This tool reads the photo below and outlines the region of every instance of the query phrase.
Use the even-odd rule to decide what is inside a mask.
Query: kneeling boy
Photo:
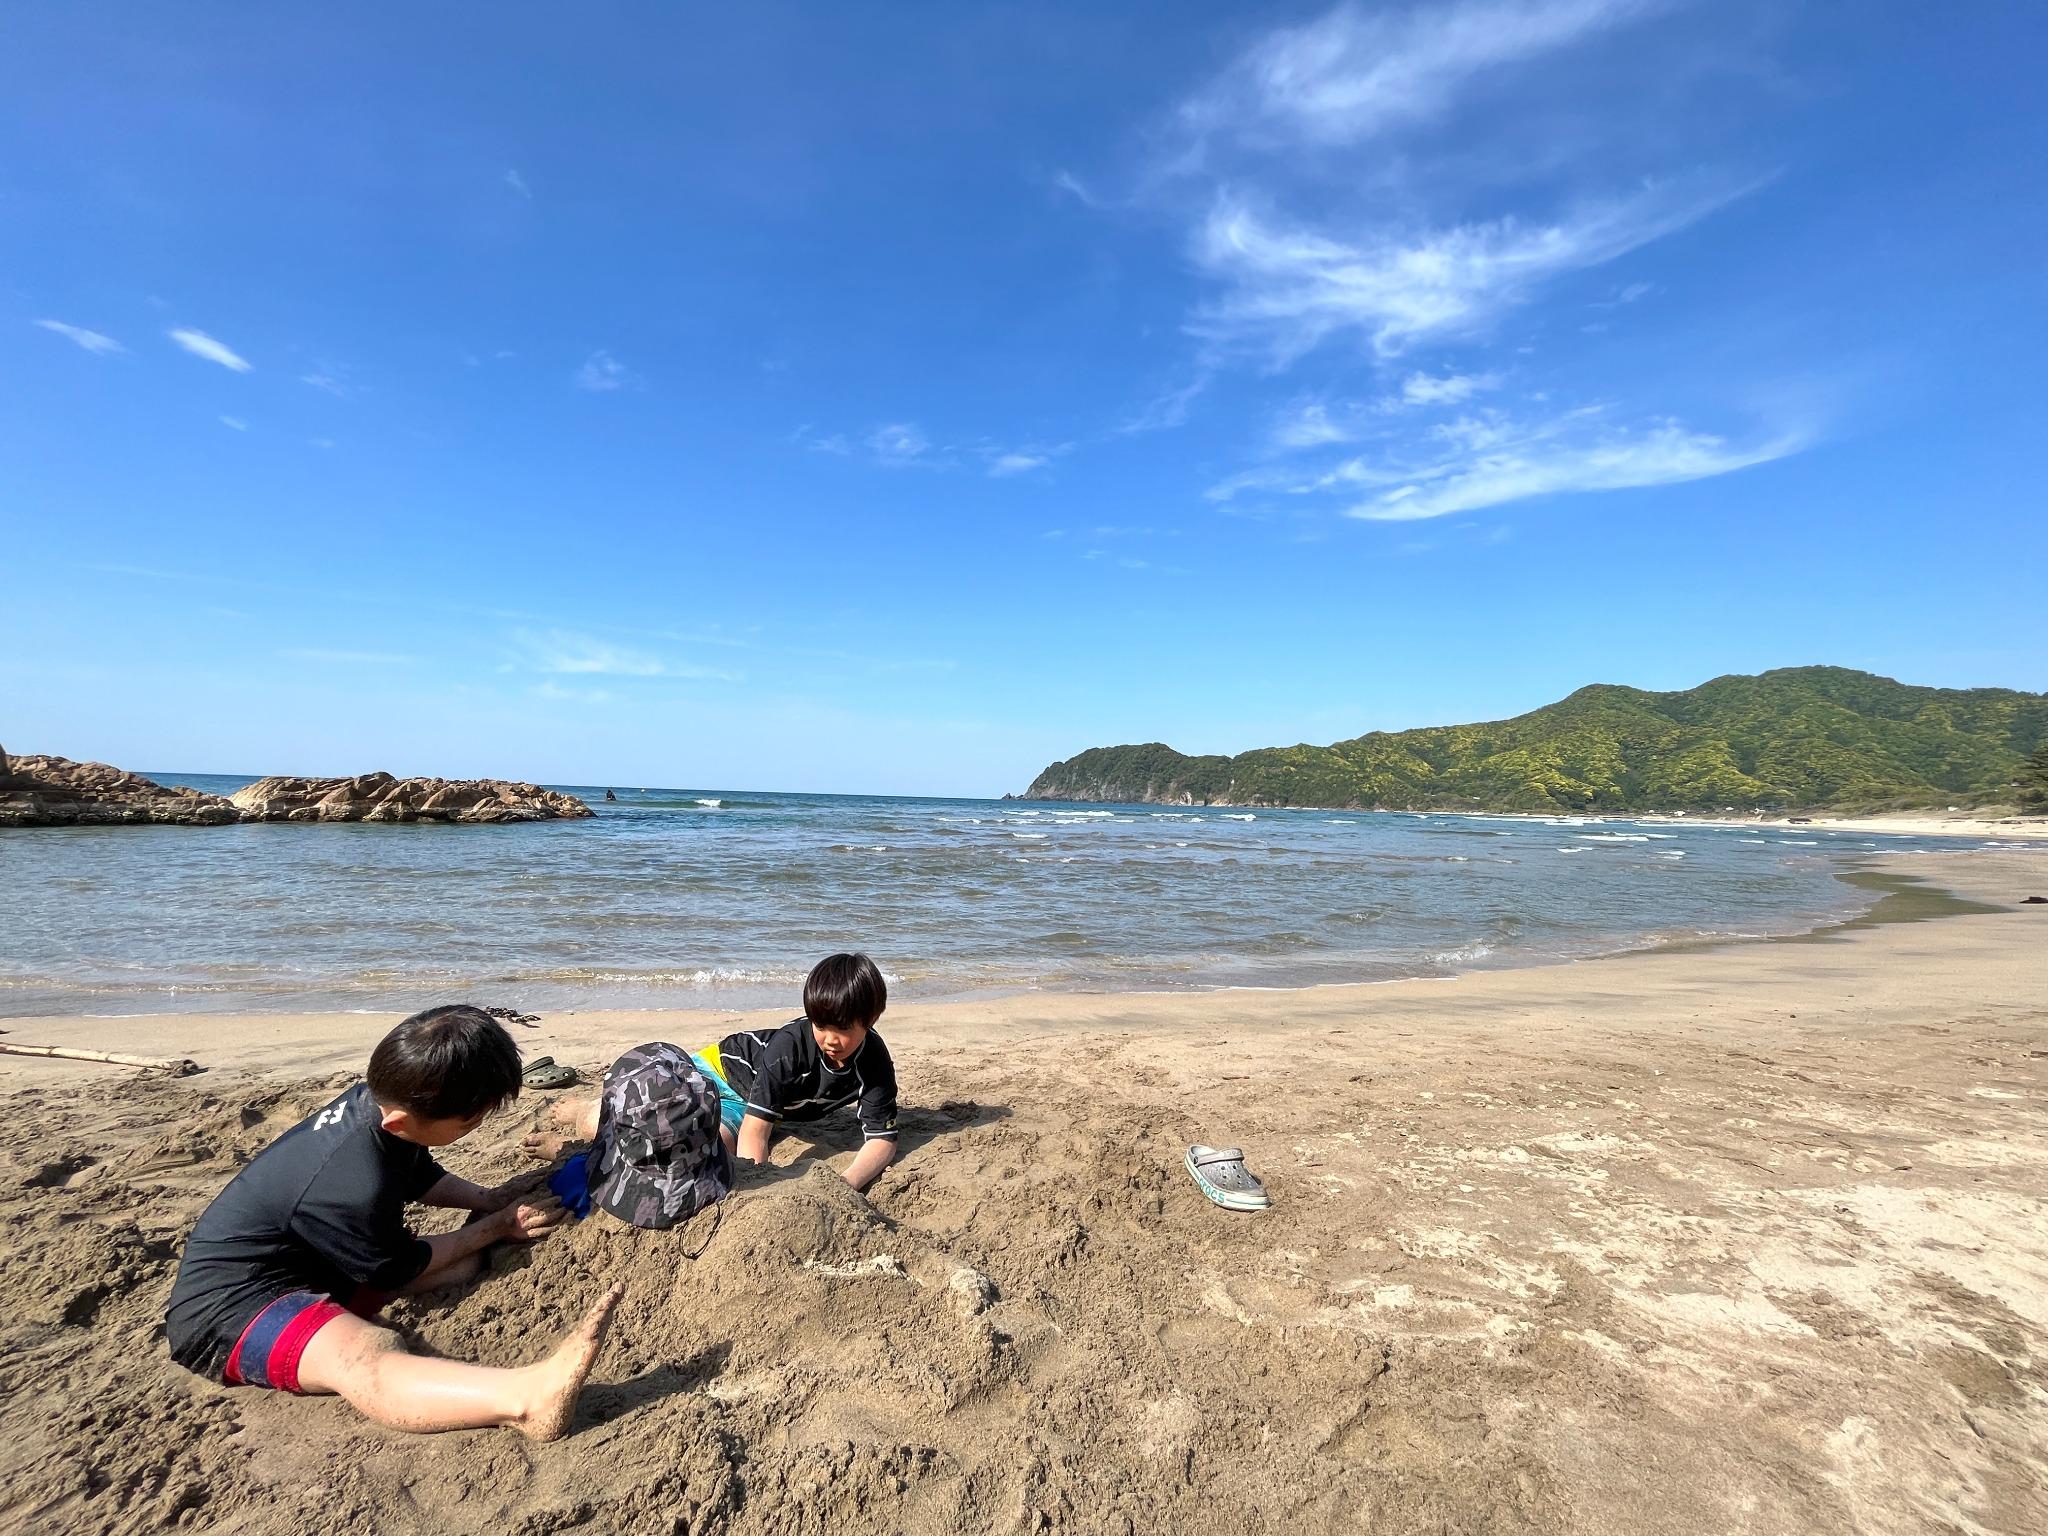
[[[362,1083],[264,1148],[203,1213],[187,1242],[165,1320],[174,1360],[222,1382],[343,1396],[362,1413],[393,1428],[423,1431],[511,1424],[537,1440],[565,1434],[618,1291],[606,1293],[551,1355],[524,1368],[496,1369],[409,1354],[394,1331],[367,1320],[390,1298],[466,1279],[480,1270],[482,1251],[499,1240],[536,1241],[562,1219],[561,1207],[549,1198],[522,1204],[508,1189],[484,1189],[443,1170],[429,1150],[454,1143],[520,1090],[518,1049],[499,1023],[472,1006],[430,1008],[403,1021],[377,1045]],[[403,1222],[408,1201],[484,1213],[458,1231],[420,1239]]]

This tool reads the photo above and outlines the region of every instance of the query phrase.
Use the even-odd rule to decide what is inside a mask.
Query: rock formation
[[[238,821],[238,811],[224,798],[185,788],[168,787],[102,763],[73,761],[62,757],[38,755],[9,757],[0,749],[0,827],[155,823],[217,825]]]
[[[436,778],[397,779],[388,773],[377,772],[350,778],[266,777],[233,794],[232,803],[244,821],[326,822],[330,821],[503,823],[592,816],[592,810],[577,798],[528,783],[494,780],[453,781]]]

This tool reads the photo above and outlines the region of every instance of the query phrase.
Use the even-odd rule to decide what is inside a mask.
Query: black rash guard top
[[[202,1374],[217,1376],[247,1325],[271,1302],[297,1289],[323,1293],[346,1305],[359,1292],[394,1293],[419,1276],[431,1260],[432,1249],[406,1227],[403,1210],[445,1176],[428,1149],[383,1130],[380,1107],[361,1083],[271,1143],[240,1171],[202,1215],[187,1241],[167,1309],[167,1331],[174,1360]]]
[[[864,1139],[896,1139],[897,1082],[892,1059],[884,1040],[872,1029],[844,1067],[835,1067],[822,1055],[808,1019],[800,1017],[776,1029],[738,1032],[719,1042],[720,1062],[729,1085],[746,1100],[746,1112],[769,1121],[811,1121],[856,1101]]]

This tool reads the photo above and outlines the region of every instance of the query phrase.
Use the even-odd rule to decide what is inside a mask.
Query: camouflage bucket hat
[[[604,1080],[600,1128],[590,1156],[590,1194],[594,1204],[638,1228],[667,1229],[726,1197],[733,1185],[733,1165],[720,1137],[719,1095],[684,1050],[672,1044],[656,1042],[633,1047],[616,1061]]]

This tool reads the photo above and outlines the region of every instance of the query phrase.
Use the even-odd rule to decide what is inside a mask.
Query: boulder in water
[[[228,800],[188,788],[167,786],[105,764],[44,755],[9,756],[0,749],[0,826],[50,826],[154,823],[216,826],[237,821],[238,813]]]
[[[585,817],[595,814],[581,799],[524,782],[493,780],[454,781],[435,778],[398,779],[383,771],[347,778],[266,777],[236,792],[231,801],[244,821],[329,822],[333,821],[502,823]]]

